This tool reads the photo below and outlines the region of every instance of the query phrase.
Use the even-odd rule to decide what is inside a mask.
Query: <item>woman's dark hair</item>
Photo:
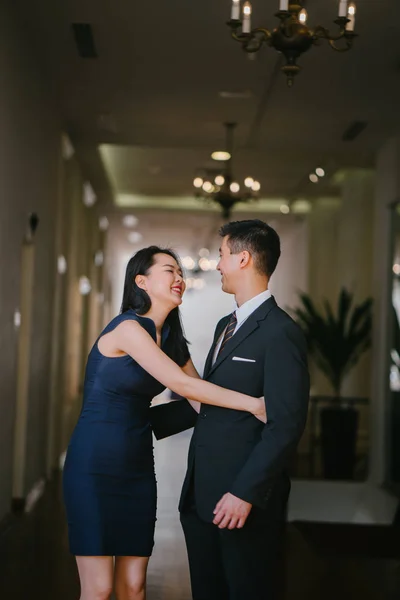
[[[150,269],[155,263],[155,256],[158,254],[166,254],[173,258],[182,269],[179,258],[171,249],[155,246],[151,246],[139,250],[129,261],[126,270],[122,303],[120,312],[123,313],[131,309],[135,311],[138,315],[144,315],[151,309],[151,300],[148,294],[136,284],[136,277],[139,275],[147,275]],[[177,307],[169,313],[166,322],[170,328],[169,342],[175,349],[174,354],[176,362],[182,366],[186,363],[190,355],[188,351],[187,345],[182,326],[179,308]]]
[[[232,254],[236,254],[246,250],[253,256],[255,266],[259,273],[266,275],[270,278],[276,267],[281,254],[280,243],[280,239],[276,231],[266,223],[258,219],[252,219],[227,223],[220,229],[219,234],[222,238],[228,236],[227,244]]]

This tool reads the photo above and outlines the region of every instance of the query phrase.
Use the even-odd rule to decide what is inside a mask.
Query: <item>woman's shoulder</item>
[[[123,312],[113,318],[108,324],[103,331],[103,333],[111,332],[113,330],[119,325],[125,322],[132,321],[139,321],[140,317],[131,309]]]

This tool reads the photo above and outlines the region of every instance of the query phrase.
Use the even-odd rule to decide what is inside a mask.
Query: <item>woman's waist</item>
[[[114,398],[110,397],[101,397],[99,398],[89,398],[84,401],[80,417],[84,419],[92,419],[121,420],[125,421],[128,419],[133,421],[148,422],[150,413],[150,400],[141,398],[131,397]]]

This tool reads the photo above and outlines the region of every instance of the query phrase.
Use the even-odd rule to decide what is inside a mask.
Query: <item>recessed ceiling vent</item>
[[[363,121],[353,121],[349,126],[344,132],[342,136],[342,140],[345,141],[352,141],[356,139],[364,130],[367,126],[367,122]]]
[[[73,23],[72,28],[78,53],[80,57],[86,59],[90,59],[97,58],[98,56],[95,45],[92,28],[89,23]]]

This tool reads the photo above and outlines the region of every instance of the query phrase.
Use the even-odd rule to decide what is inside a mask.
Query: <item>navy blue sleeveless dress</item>
[[[89,355],[86,369],[83,407],[68,448],[63,473],[63,492],[67,516],[70,551],[76,556],[150,556],[153,548],[157,498],[153,451],[152,430],[149,420],[150,402],[166,388],[145,371],[129,356],[111,358],[103,356],[97,346],[97,340]],[[129,319],[137,321],[156,341],[156,330],[153,320],[138,315],[131,309],[112,320],[99,337],[111,331],[122,322]],[[169,337],[169,326],[165,323],[162,333],[162,349],[174,360],[174,348]]]

